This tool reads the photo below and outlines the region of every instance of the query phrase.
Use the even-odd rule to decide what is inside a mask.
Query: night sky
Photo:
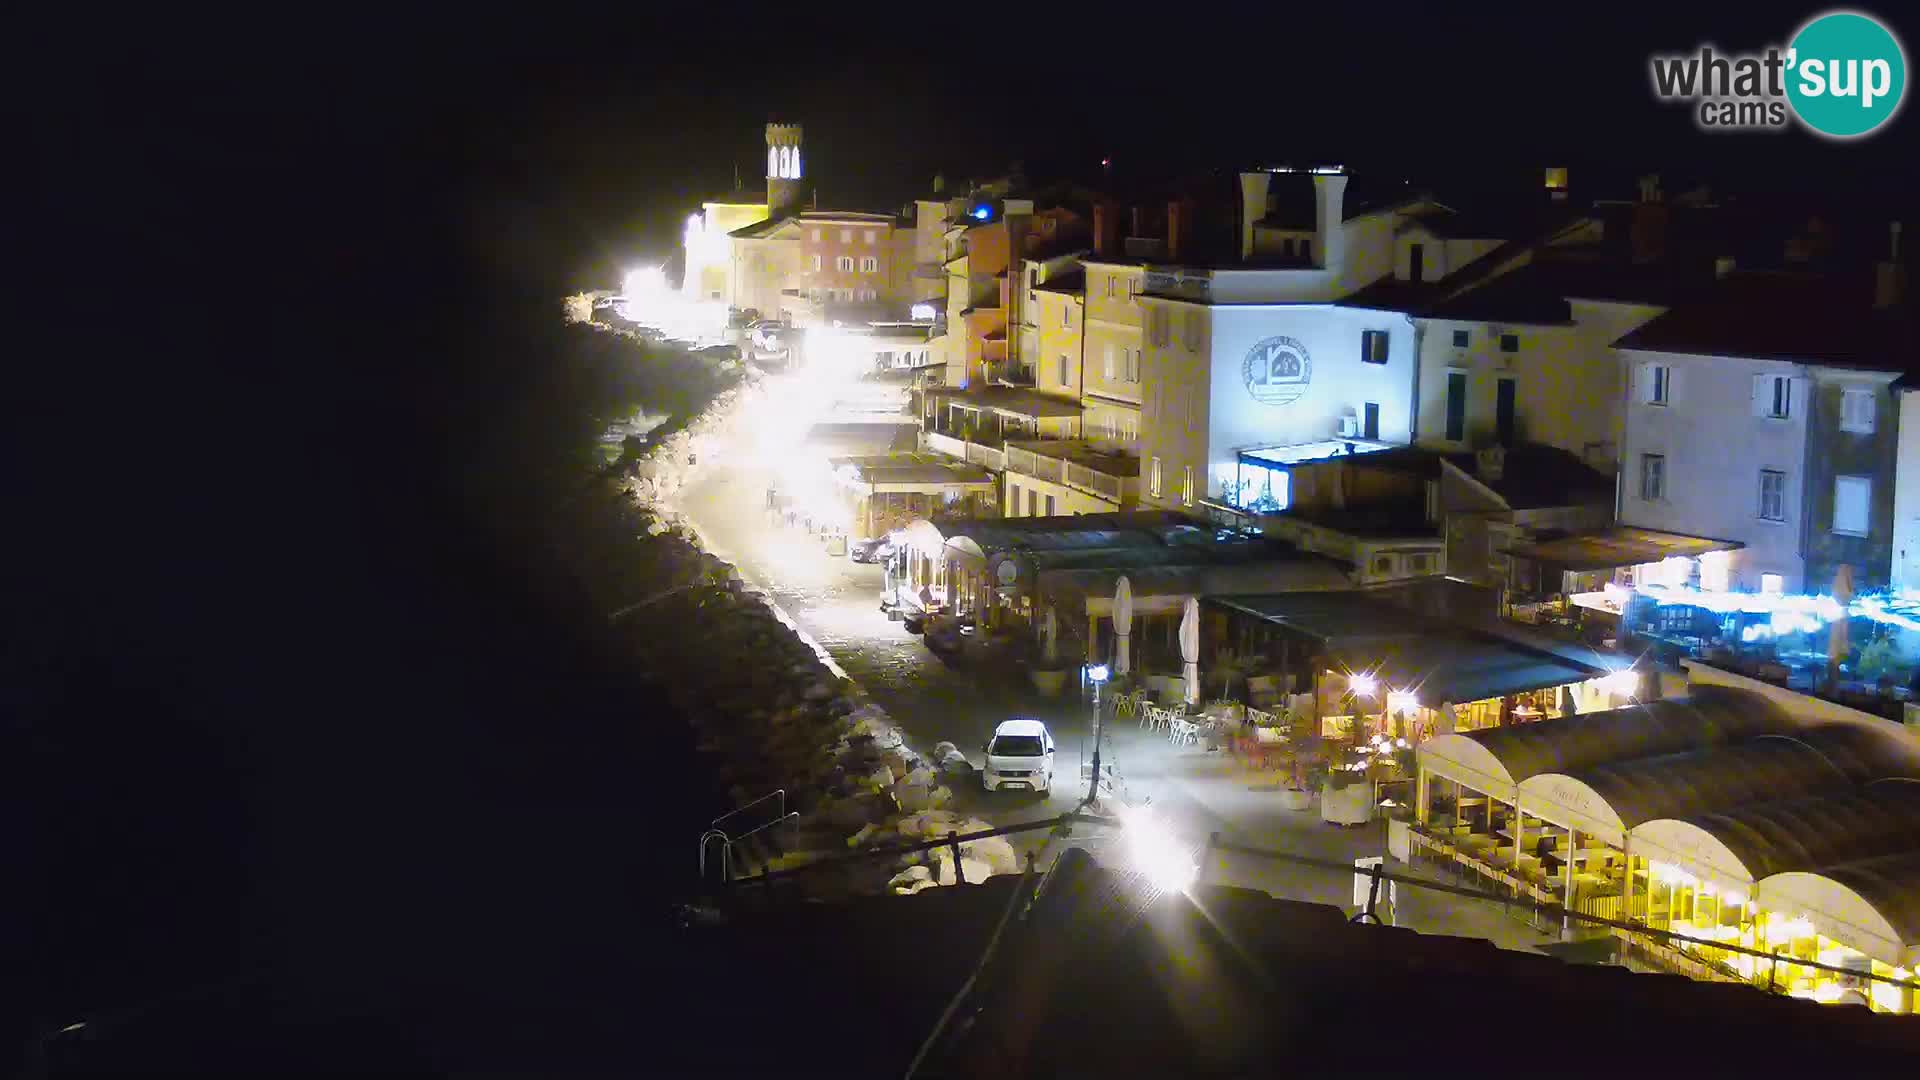
[[[1564,164],[1628,178],[1642,171],[1741,176],[1751,186],[1811,190],[1852,205],[1913,186],[1912,110],[1867,145],[1828,145],[1800,134],[1707,137],[1649,99],[1647,52],[1776,42],[1814,8],[1534,5],[1467,17],[1463,5],[1346,5],[1323,20],[1288,8],[1267,22],[1224,8],[1150,9],[1100,25],[914,5],[822,16],[690,4],[678,22],[628,23],[584,11],[510,24],[474,13],[360,24],[305,10],[289,26],[250,20],[47,26],[15,37],[42,46],[14,68],[13,178],[29,195],[6,217],[26,332],[9,351],[14,442],[4,709],[21,775],[7,878],[23,917],[7,920],[27,1030],[131,1010],[196,1024],[237,978],[275,1018],[237,1021],[217,1039],[274,1062],[290,1015],[359,1067],[406,1067],[416,1039],[485,1056],[491,1017],[521,1016],[532,1035],[584,1024],[645,965],[644,925],[691,850],[683,828],[650,834],[638,821],[690,813],[635,774],[652,738],[604,716],[631,681],[579,631],[590,612],[530,585],[533,553],[502,547],[483,512],[455,496],[447,461],[500,436],[486,419],[542,359],[529,346],[567,288],[614,284],[621,265],[670,255],[684,217],[704,197],[759,178],[763,122],[801,122],[823,206],[899,206],[933,177],[991,176],[1018,159],[1032,177],[1084,173],[1103,155],[1144,171],[1201,171],[1286,156],[1433,178]]]

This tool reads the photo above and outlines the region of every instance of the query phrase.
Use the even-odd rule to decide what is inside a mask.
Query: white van
[[[983,787],[988,791],[1017,788],[1049,793],[1054,773],[1055,744],[1046,726],[1038,720],[1016,719],[1003,722],[996,729],[992,738],[983,748],[987,759],[981,774]]]

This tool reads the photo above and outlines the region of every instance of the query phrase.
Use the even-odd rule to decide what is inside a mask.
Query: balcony
[[[1081,439],[1009,442],[1006,446],[1005,465],[1006,470],[1067,486],[1118,504],[1137,496],[1140,460],[1134,455],[1099,448]]]
[[[922,436],[922,445],[924,449],[977,465],[997,473],[1005,469],[1007,460],[1006,453],[1001,447],[938,431],[923,431]]]

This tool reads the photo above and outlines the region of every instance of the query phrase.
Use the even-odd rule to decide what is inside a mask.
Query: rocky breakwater
[[[828,659],[763,592],[746,582],[734,566],[699,548],[696,532],[672,504],[701,459],[711,460],[740,436],[740,420],[764,388],[752,383],[721,395],[706,413],[662,439],[621,483],[644,524],[646,543],[669,585],[621,617],[679,711],[697,724],[699,744],[734,806],[783,788],[799,821],[777,830],[782,851],[770,868],[796,867],[863,848],[906,845],[989,829],[990,824],[949,811],[953,781],[973,778],[964,758],[943,745],[936,761],[913,750],[885,712],[831,666]],[[956,879],[951,848],[891,858],[841,860],[796,879],[815,896],[893,890],[907,893]],[[1013,847],[1002,838],[963,842],[959,868],[969,883],[1020,869]]]

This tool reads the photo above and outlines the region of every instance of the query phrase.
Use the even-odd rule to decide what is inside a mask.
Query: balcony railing
[[[1136,478],[1115,475],[1060,458],[1049,456],[1021,447],[1009,446],[1006,450],[1006,469],[1087,492],[1117,503],[1122,501],[1127,480]]]
[[[1003,471],[1005,467],[1005,453],[999,448],[979,443],[967,443],[966,460],[995,472]]]
[[[967,443],[962,439],[936,431],[924,432],[926,449],[962,460],[967,460]]]
[[[925,431],[923,445],[925,449],[952,457],[997,472],[1003,471],[1006,466],[1006,453],[999,447],[936,431]]]

